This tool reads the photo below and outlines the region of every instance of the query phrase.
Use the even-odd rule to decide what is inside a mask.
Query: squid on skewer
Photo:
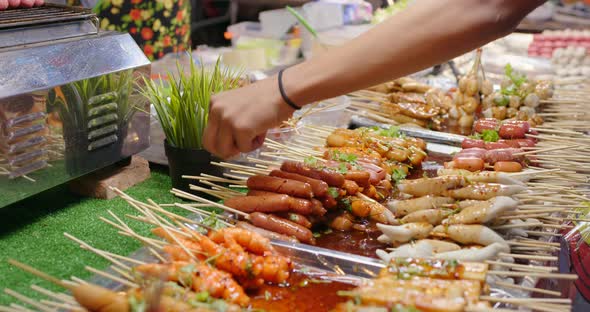
[[[482,225],[467,225],[460,224],[456,225],[440,225],[433,229],[432,235],[437,236],[447,237],[454,241],[464,244],[476,244],[486,246],[496,243],[502,244],[504,252],[509,252],[510,248],[507,242],[498,234],[494,230]]]
[[[492,183],[496,183],[508,185],[524,185],[524,182],[527,182],[530,176],[520,174],[518,175],[513,175],[508,173],[492,171],[474,172],[462,169],[448,169],[442,168],[437,171],[438,176],[462,176],[466,177],[469,181],[473,182]]]
[[[434,227],[430,224],[425,222],[418,222],[414,223],[409,223],[397,226],[393,225],[377,224],[378,229],[384,233],[377,239],[381,242],[386,243],[403,243],[408,242],[415,239],[419,239],[426,238]]]
[[[411,180],[403,180],[397,185],[400,192],[419,197],[429,195],[438,196],[444,194],[447,190],[463,186],[467,184],[465,177],[459,176],[438,176],[440,177],[428,178],[422,178]]]
[[[387,205],[388,209],[393,212],[396,216],[401,217],[416,211],[440,207],[440,206],[453,203],[454,199],[447,197],[441,197],[429,195],[425,196],[411,199],[403,200],[393,200],[388,202]]]
[[[503,213],[509,210],[513,210],[517,207],[518,201],[506,196],[499,196],[489,200],[477,203],[463,209],[458,213],[450,216],[443,222],[447,224],[482,224],[490,222]]]
[[[454,211],[447,209],[424,209],[426,210],[421,210],[413,212],[407,215],[401,219],[401,223],[425,222],[434,225],[438,225]]]
[[[469,261],[482,262],[488,260],[493,260],[498,258],[498,254],[506,251],[506,246],[500,243],[493,243],[489,245],[482,248],[470,248],[458,250],[439,253],[435,254],[434,257],[440,259],[452,259],[462,261]]]
[[[488,200],[498,196],[511,196],[524,191],[527,189],[525,186],[517,185],[506,185],[491,183],[476,183],[457,189],[449,190],[445,192],[447,196],[457,199]]]

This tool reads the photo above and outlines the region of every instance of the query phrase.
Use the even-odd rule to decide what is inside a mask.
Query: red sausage
[[[535,141],[529,138],[525,138],[527,139],[523,139],[503,140],[499,140],[498,142],[507,144],[509,146],[513,148],[530,147],[534,147],[535,145]]]
[[[253,225],[281,234],[297,238],[301,242],[314,244],[315,242],[313,237],[313,233],[308,229],[298,224],[288,220],[272,215],[256,212],[251,214],[250,214],[249,218]]]
[[[462,142],[461,148],[462,147],[463,149],[472,148],[483,148],[485,147],[485,143],[483,140],[477,139],[465,138]]]
[[[327,196],[321,199],[322,204],[325,209],[331,210],[337,207],[337,203],[336,199],[329,195],[327,195]]]
[[[458,169],[462,169],[467,170],[473,172],[477,171],[481,171],[484,169],[485,165],[484,160],[480,158],[471,157],[467,157],[465,158],[458,158],[453,160],[453,168]]]
[[[279,213],[278,216],[303,226],[309,229],[313,226],[312,225],[311,221],[304,216],[299,214],[293,213]]]
[[[16,8],[20,7],[21,1],[22,0],[8,0],[9,7],[12,8]]]
[[[474,127],[474,131],[478,133],[482,133],[484,129],[485,130],[495,130],[497,129],[499,125],[499,121],[497,119],[493,118],[483,118],[485,119],[480,119],[475,122]]]
[[[488,142],[486,143],[485,144],[485,149],[487,150],[491,150],[508,148],[510,147],[508,144],[500,142]]]
[[[350,186],[350,182],[355,182],[355,183],[358,189],[358,186],[364,187],[369,185],[371,176],[369,172],[365,171],[348,171],[345,175],[345,179],[346,179],[342,187],[346,189],[347,183],[347,181],[349,186]]]
[[[288,196],[289,210],[280,210],[283,211],[290,211],[305,215],[313,214],[313,204],[310,200],[306,199],[293,197],[283,194],[279,194],[265,191],[253,190],[248,190],[248,197],[260,197],[277,195]],[[260,210],[260,212],[276,212],[271,210],[265,211]]]
[[[307,166],[302,163],[290,161],[286,161],[281,165],[281,170],[286,172],[295,173],[312,178],[321,180],[325,182],[330,186],[336,187],[340,188],[344,182],[344,177],[342,174],[324,169],[314,169]]]
[[[295,180],[302,182],[307,183],[311,186],[313,191],[314,197],[322,197],[326,195],[329,187],[327,183],[321,180],[307,177],[296,173],[292,173],[279,170],[273,170],[270,174],[270,176]]]
[[[270,194],[272,195],[254,196],[239,196],[227,199],[223,202],[227,206],[247,213],[258,212],[285,212],[291,210],[291,200],[288,195],[280,194]]]
[[[277,233],[258,227],[255,226],[247,222],[242,221],[238,221],[235,225],[239,228],[242,228],[259,234],[266,238],[273,239],[290,242],[293,243],[299,243],[299,241],[295,238]]]
[[[26,8],[30,8],[34,6],[35,2],[35,0],[21,0],[21,7]]]
[[[294,180],[268,176],[257,175],[249,178],[248,177],[247,184],[248,189],[268,191],[277,193],[290,195],[295,197],[306,198],[313,198],[313,192],[311,186],[307,183]]]
[[[524,150],[513,148],[505,148],[503,149],[497,149],[488,151],[484,159],[487,163],[491,164],[495,164],[496,162],[503,161],[512,161],[521,162],[525,159],[522,155],[518,156],[513,154],[518,153],[522,153]]]
[[[325,209],[322,203],[322,202],[317,199],[311,199],[312,207],[312,215],[322,217],[320,216],[324,216],[327,212],[326,207]]]
[[[499,134],[503,139],[516,139],[525,138],[526,131],[524,127],[519,125],[513,124],[504,124],[500,127]]]
[[[506,120],[502,122],[505,125],[514,125],[523,128],[525,133],[528,133],[530,130],[530,125],[528,121],[518,120]]]

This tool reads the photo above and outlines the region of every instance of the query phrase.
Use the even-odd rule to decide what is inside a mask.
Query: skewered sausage
[[[477,171],[481,171],[485,168],[485,164],[483,159],[475,157],[458,157],[453,160],[453,168],[458,169],[462,169],[467,170],[473,172]]]
[[[315,241],[312,232],[308,229],[298,224],[288,220],[275,216],[262,213],[256,212],[251,214],[250,214],[249,218],[253,225],[281,234],[294,237],[300,241],[305,243],[309,243],[313,244]]]
[[[495,171],[504,172],[518,172],[522,171],[522,166],[520,163],[512,161],[499,161],[494,164],[494,169]]]
[[[526,132],[524,127],[514,124],[508,124],[504,123],[500,128],[498,133],[501,138],[506,139],[518,139],[525,138],[525,136]]]
[[[463,149],[472,148],[484,148],[485,146],[484,140],[478,139],[465,138],[462,142],[461,146]]]
[[[287,172],[279,170],[273,170],[270,174],[270,176],[288,179],[295,180],[309,184],[312,188],[313,193],[315,197],[321,197],[325,196],[327,192],[329,187],[327,183],[321,180],[308,177],[295,173]]]
[[[293,243],[297,243],[299,242],[296,238],[289,236],[288,236],[271,231],[253,225],[247,222],[242,221],[238,221],[236,224],[236,228],[237,227],[257,233],[264,237],[271,239],[275,239],[279,240]]]
[[[238,196],[224,200],[224,204],[229,207],[248,213],[255,212],[263,212],[267,213],[276,212],[285,212],[291,210],[291,200],[289,196],[284,194],[271,194],[270,195],[266,194],[262,195],[261,194],[249,196]]]
[[[273,192],[277,193],[284,194],[302,198],[313,198],[313,192],[311,186],[307,183],[302,182],[294,180],[268,176],[256,175],[248,178],[247,183],[248,188],[256,190],[260,190]]]
[[[312,210],[311,214],[315,216],[319,216],[320,217],[325,215],[327,211],[326,209],[320,200],[313,198],[315,199],[311,199],[312,206]],[[335,205],[337,205],[337,203],[334,199]]]
[[[324,181],[330,186],[336,187],[340,188],[344,182],[344,177],[342,174],[324,169],[314,169],[307,166],[302,163],[295,162],[291,161],[284,161],[281,167],[281,170],[286,172],[295,173],[312,178]]]
[[[310,229],[312,226],[312,222],[303,215],[295,213],[288,212],[286,213],[282,213],[276,214],[280,217],[298,224],[303,226],[306,228]]]
[[[369,185],[369,181],[371,177],[370,173],[366,171],[349,171],[344,174],[346,180],[355,182],[358,188],[358,186],[365,187]],[[344,187],[345,189],[346,187],[346,182],[345,180]],[[379,169],[384,170],[380,168],[379,166]]]
[[[497,119],[493,118],[483,118],[485,119],[480,119],[475,122],[474,127],[474,131],[478,133],[482,133],[484,129],[485,130],[495,130],[497,129],[499,125],[499,121]]]
[[[305,215],[313,214],[313,204],[310,200],[301,198],[292,197],[285,194],[279,194],[267,191],[249,190],[248,192],[248,196],[231,198],[231,204],[237,206],[233,207],[227,204],[230,207],[240,210],[242,209],[238,207],[243,207],[243,212],[265,212],[269,213],[290,211]],[[275,197],[278,195],[283,196],[287,196],[287,200],[289,207],[287,210],[276,210],[279,208],[273,208],[272,205],[275,204],[275,199],[277,205],[281,205]],[[270,197],[265,204],[261,203],[261,198]],[[252,206],[255,207],[257,204],[262,209],[258,210],[253,210]],[[248,205],[242,200],[247,198]],[[253,205],[249,206],[249,204]],[[254,197],[256,198],[249,198]],[[245,211],[250,210],[252,211]]]
[[[484,157],[485,161],[490,164],[494,164],[500,161],[514,161],[521,162],[524,160],[524,156],[519,154],[523,153],[523,149],[509,148],[503,148],[497,149],[487,151]]]

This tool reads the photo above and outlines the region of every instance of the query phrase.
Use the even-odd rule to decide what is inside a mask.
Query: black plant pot
[[[164,143],[166,156],[167,156],[169,168],[169,174],[171,178],[173,188],[179,189],[187,192],[191,192],[189,185],[191,184],[191,180],[183,179],[182,176],[185,175],[197,176],[203,173],[217,176],[221,176],[223,173],[223,168],[218,166],[212,165],[210,161],[220,161],[207,151],[203,149],[196,149],[178,148],[171,145],[165,139]]]

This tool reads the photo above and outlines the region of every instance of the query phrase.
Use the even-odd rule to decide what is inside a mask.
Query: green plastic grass
[[[59,278],[69,278],[74,275],[85,280],[94,274],[84,270],[85,265],[101,269],[108,267],[108,262],[97,256],[78,247],[75,243],[64,237],[63,233],[67,232],[98,248],[104,249],[126,256],[141,247],[136,241],[118,235],[115,229],[99,220],[101,216],[108,218],[107,208],[123,218],[125,214],[137,214],[135,210],[119,198],[111,200],[101,200],[85,198],[69,193],[65,185],[0,210],[0,288],[2,292],[0,296],[0,305],[6,305],[17,300],[3,293],[4,288],[10,288],[32,298],[41,297],[29,287],[32,283],[56,291],[65,291],[60,288],[11,266],[7,263],[7,259],[11,258],[30,265]],[[171,203],[179,200],[169,193],[171,182],[167,174],[157,171],[153,171],[150,179],[125,191],[130,195],[140,200],[152,199],[159,203]],[[125,218],[124,220],[141,234],[149,234],[148,225]],[[186,212],[178,211],[185,216]]]

